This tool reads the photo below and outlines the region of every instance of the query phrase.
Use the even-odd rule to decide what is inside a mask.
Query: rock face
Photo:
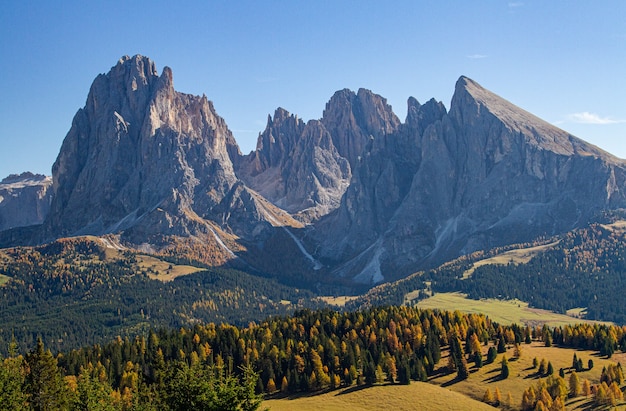
[[[50,210],[38,233],[11,230],[0,233],[0,243],[42,241],[69,235],[118,233],[128,245],[150,250],[171,246],[191,248],[215,265],[234,260],[294,284],[306,280],[308,285],[372,283],[391,280],[475,250],[534,239],[538,236],[560,233],[582,225],[602,210],[626,207],[626,162],[617,158],[545,122],[463,77],[458,80],[449,112],[440,101],[431,100],[423,104],[409,97],[406,122],[401,123],[384,98],[364,89],[339,91],[331,97],[321,119],[304,122],[282,108],[277,109],[258,139],[256,151],[243,157],[228,127],[207,98],[175,92],[171,70],[166,67],[159,76],[154,63],[144,56],[123,57],[110,71],[95,78],[85,106],[76,115],[53,168],[53,192],[32,186],[42,205],[51,198]],[[8,221],[8,196],[15,197],[17,181],[0,185],[0,230],[40,222],[46,211],[43,206],[22,207],[30,217],[18,223]]]
[[[51,199],[51,192],[52,178],[42,175],[26,172],[19,175],[11,175],[0,181],[0,231],[7,230],[12,228],[23,227],[40,224],[42,223],[49,210]]]
[[[375,140],[364,152],[362,165],[353,171],[354,177],[337,212],[320,221],[315,230],[320,256],[336,261],[336,273],[365,282],[396,278],[422,267],[435,265],[462,254],[499,245],[531,240],[541,235],[560,233],[585,224],[600,210],[626,206],[626,163],[595,147],[535,117],[483,88],[468,78],[461,77],[457,83],[449,114],[440,104],[430,101],[421,107],[410,98],[407,120],[398,132]]]
[[[215,243],[226,259],[235,256],[223,234],[237,232],[246,233],[258,231],[268,226],[253,194],[235,176],[231,156],[239,156],[239,149],[223,119],[217,115],[211,102],[206,98],[179,93],[174,90],[171,70],[167,66],[159,76],[154,63],[144,56],[123,57],[108,74],[98,76],[92,85],[85,107],[76,114],[53,168],[54,198],[44,226],[45,238],[82,234],[124,233],[126,239],[137,244],[158,242],[164,236],[192,237]]]

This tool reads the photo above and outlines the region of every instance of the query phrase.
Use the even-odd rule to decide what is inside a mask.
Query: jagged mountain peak
[[[570,156],[575,154],[580,155],[602,157],[611,162],[616,162],[617,158],[595,146],[580,139],[534,115],[483,87],[475,81],[462,75],[457,82],[451,104],[450,112],[459,125],[465,122],[477,121],[476,118],[485,116],[489,114],[493,116],[503,123],[506,128],[524,137],[527,144],[562,155]]]

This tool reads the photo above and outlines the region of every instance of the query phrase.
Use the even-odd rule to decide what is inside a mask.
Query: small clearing
[[[320,296],[322,297],[317,297],[321,300],[330,305],[336,306],[339,307],[344,307],[347,302],[354,300],[358,298],[358,296],[340,296],[336,297],[330,296]]]
[[[487,259],[481,260],[474,263],[471,268],[465,271],[462,278],[465,279],[469,278],[477,268],[485,265],[489,265],[493,264],[498,265],[506,265],[510,263],[520,264],[524,264],[530,261],[535,256],[540,253],[553,248],[560,242],[555,240],[555,242],[539,246],[534,247],[511,250]]]
[[[4,286],[10,279],[11,278],[5,275],[0,274],[0,286]]]
[[[188,275],[203,270],[202,268],[186,265],[178,265],[167,262],[151,256],[143,255],[137,255],[137,263],[140,269],[145,270],[150,278],[164,282],[168,282],[173,280],[178,277]]]

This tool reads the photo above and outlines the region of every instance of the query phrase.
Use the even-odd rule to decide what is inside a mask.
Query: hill
[[[313,411],[343,411],[347,410],[362,411],[377,411],[385,408],[401,411],[410,411],[417,410],[432,411],[444,409],[454,411],[493,410],[493,407],[448,389],[427,383],[417,382],[408,385],[380,385],[369,387],[355,387],[314,395],[303,395],[284,398],[270,399],[264,400],[261,407],[267,407],[273,411],[288,411],[292,410]]]
[[[252,321],[258,321],[269,315],[285,314],[304,307],[318,307],[324,305],[309,292],[278,284],[273,280],[234,270],[177,264],[163,256],[140,254],[121,248],[112,236],[105,240],[92,237],[60,239],[44,246],[6,249],[0,250],[0,309],[3,314],[3,320],[0,326],[0,350],[5,350],[13,335],[22,348],[33,346],[37,337],[41,337],[46,345],[56,351],[106,341],[116,336],[147,332],[151,328],[174,327],[212,321],[244,325]]]

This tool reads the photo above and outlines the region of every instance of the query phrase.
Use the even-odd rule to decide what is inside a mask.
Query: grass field
[[[509,349],[506,354],[509,363],[510,375],[508,379],[504,380],[499,379],[502,358],[503,354],[499,354],[495,362],[484,366],[480,369],[472,368],[470,378],[464,381],[456,382],[455,378],[456,374],[442,375],[432,378],[430,382],[450,389],[456,392],[478,400],[482,398],[488,387],[493,393],[498,386],[504,400],[509,391],[513,400],[512,404],[518,410],[521,403],[523,391],[529,386],[537,383],[539,379],[536,375],[536,369],[532,369],[532,362],[535,357],[540,361],[544,358],[552,363],[556,376],[561,367],[565,372],[565,379],[567,384],[574,353],[582,360],[586,371],[578,373],[580,380],[588,379],[592,383],[599,383],[602,367],[619,362],[624,364],[626,360],[626,354],[622,353],[614,355],[612,359],[600,358],[596,352],[554,347],[546,347],[540,342],[534,342],[530,345],[522,344],[522,356],[516,360],[512,359],[513,349]],[[583,409],[591,404],[585,398],[573,398],[566,402],[567,409],[573,409],[577,407]],[[593,359],[594,365],[593,370],[586,370],[588,359]],[[442,358],[438,365],[443,369],[447,363],[447,358]],[[483,357],[486,359],[487,347],[483,347]],[[626,403],[622,403],[620,409],[626,409]]]
[[[417,305],[420,308],[436,309],[453,311],[458,310],[462,312],[473,313],[482,313],[486,315],[494,321],[503,324],[510,324],[515,323],[519,324],[556,326],[584,322],[595,322],[556,313],[546,310],[537,309],[528,307],[528,303],[518,300],[504,300],[490,299],[474,300],[466,298],[466,294],[456,293],[439,293],[429,298],[419,301]]]
[[[327,303],[327,304],[336,306],[340,307],[344,307],[347,302],[354,300],[358,298],[358,296],[341,296],[337,297],[327,296],[320,296],[322,297],[317,297],[321,300]]]
[[[268,408],[272,411],[375,411],[385,409],[397,411],[422,410],[426,411],[445,410],[461,411],[482,410],[494,410],[493,407],[450,390],[433,384],[414,382],[409,385],[380,385],[369,387],[352,387],[316,395],[306,395],[276,399],[271,399],[264,401],[260,409]]]
[[[557,241],[552,243],[534,247],[511,250],[487,259],[481,260],[474,263],[471,268],[465,271],[462,278],[465,279],[471,276],[476,268],[486,265],[490,265],[494,264],[499,265],[505,265],[510,263],[523,264],[531,260],[532,257],[557,245],[559,241]]]
[[[7,283],[10,279],[10,277],[0,274],[0,286],[2,286]]]
[[[145,255],[137,255],[138,266],[142,269],[146,270],[150,269],[148,276],[153,279],[159,280],[165,282],[171,281],[180,276],[188,275],[202,270],[202,268],[195,267],[187,265],[179,265],[168,263],[157,258]]]

